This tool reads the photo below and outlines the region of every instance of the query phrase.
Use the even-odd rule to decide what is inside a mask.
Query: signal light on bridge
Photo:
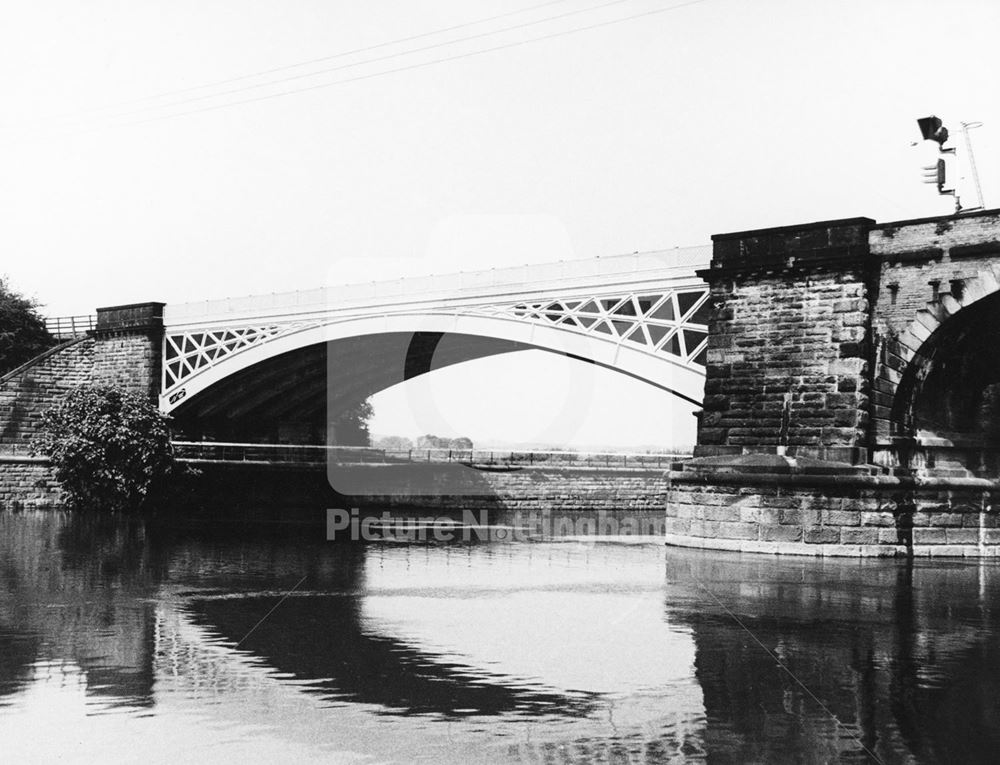
[[[921,132],[923,140],[932,140],[938,143],[944,152],[943,145],[948,139],[949,131],[944,127],[941,119],[933,115],[926,117],[917,119],[918,126]]]
[[[944,187],[946,180],[946,165],[944,160],[940,158],[934,164],[923,167],[923,182],[936,184],[938,189],[939,193],[944,193]]]
[[[942,120],[934,115],[918,118],[917,122],[924,142],[931,141],[937,144],[938,154],[956,155],[956,148],[943,148],[949,137],[949,131],[943,124]],[[946,177],[946,164],[943,157],[938,156],[933,164],[923,166],[923,182],[936,185],[939,194],[955,196],[956,205],[956,213],[962,210],[958,195],[954,189],[945,189]]]

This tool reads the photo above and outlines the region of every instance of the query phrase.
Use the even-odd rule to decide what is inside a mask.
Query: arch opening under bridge
[[[160,407],[173,416],[180,430],[194,437],[209,435],[222,440],[272,439],[283,427],[289,440],[323,441],[329,435],[324,431],[330,418],[380,391],[435,370],[482,358],[528,350],[542,350],[611,369],[657,387],[697,406],[703,394],[706,327],[692,319],[704,317],[704,291],[684,303],[689,319],[681,323],[674,296],[672,325],[651,316],[657,306],[631,302],[633,316],[614,314],[605,306],[603,323],[609,331],[594,330],[596,320],[585,334],[576,319],[569,328],[561,324],[566,316],[527,321],[517,316],[489,316],[455,313],[419,313],[364,317],[294,327],[262,337],[220,357],[219,363],[205,363],[162,394]],[[193,337],[172,340],[174,349],[192,349],[201,341],[200,359],[209,358],[222,341],[232,342],[232,330],[192,332]],[[169,347],[164,364],[177,364],[178,353],[171,357]]]
[[[927,312],[908,334],[909,344],[919,346],[910,354],[895,393],[892,409],[893,436],[914,439],[930,444],[976,447],[1000,447],[1000,292],[976,293],[970,291],[970,295],[959,299],[953,297],[937,306],[935,315]],[[927,332],[929,322],[934,328],[922,343],[913,342],[917,325]]]

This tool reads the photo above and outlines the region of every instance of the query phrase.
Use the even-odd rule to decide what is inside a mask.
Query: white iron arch
[[[457,312],[411,312],[320,321],[277,328],[272,333],[256,334],[252,342],[217,355],[202,351],[197,368],[173,385],[169,384],[165,368],[163,392],[159,400],[161,412],[168,413],[228,377],[281,354],[331,341],[392,333],[451,333],[503,340],[586,360],[650,383],[695,404],[702,402],[704,387],[704,368],[693,361],[693,352],[684,357],[667,353],[648,344],[642,345],[617,336],[584,333],[547,322],[525,321],[517,316],[501,314],[492,316]],[[187,339],[173,342],[186,349]],[[201,329],[198,334],[211,334],[211,329]]]

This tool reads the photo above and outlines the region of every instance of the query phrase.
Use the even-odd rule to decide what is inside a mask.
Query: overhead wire
[[[425,52],[543,24],[583,13],[599,10],[631,1],[632,0],[608,0],[603,3],[497,29],[396,52],[376,57],[281,78],[188,98],[162,104],[154,104],[114,114],[108,115],[109,118],[119,118],[154,110],[166,109],[270,87],[308,78],[364,66],[402,57]]]
[[[134,100],[99,108],[104,109],[118,108],[141,102],[229,84],[254,78],[350,56],[421,39],[526,13],[546,7],[565,3],[571,0],[548,0],[541,3],[495,15],[436,29],[383,42],[302,61],[216,81],[177,89],[146,96]]]
[[[535,37],[507,42],[497,45],[338,80],[300,87],[239,100],[220,103],[174,113],[160,114],[142,119],[102,124],[82,125],[80,132],[93,132],[99,130],[133,126],[249,104],[377,78],[522,46],[653,16],[706,2],[706,0],[685,0],[685,2],[562,30]],[[471,36],[356,63],[349,66],[361,66],[401,55],[406,55],[544,23],[591,10],[598,10],[628,1],[626,0],[612,0],[602,4]],[[295,80],[341,70],[348,67],[344,66],[272,81],[261,85],[189,99],[116,115],[106,115],[105,120],[128,116],[154,108],[167,109],[198,102],[207,98],[218,98],[266,86],[272,86]]]
[[[261,77],[280,72],[367,52],[490,22],[564,3],[571,0],[548,0],[534,5],[457,24],[340,52],[303,61],[284,65],[224,79],[166,91],[66,114],[56,115],[49,119],[69,121],[81,121],[92,115],[98,120],[101,113],[151,101]],[[135,111],[127,111],[122,114],[109,116],[127,116]],[[145,109],[165,108],[165,105],[145,107]]]

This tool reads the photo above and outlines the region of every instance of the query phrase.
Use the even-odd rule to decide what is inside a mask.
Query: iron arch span
[[[661,348],[642,347],[618,337],[599,338],[564,329],[499,317],[427,313],[358,318],[294,328],[233,353],[187,377],[182,386],[166,390],[160,398],[161,409],[174,417],[181,431],[196,436],[210,431],[214,436],[233,439],[253,437],[249,430],[273,429],[280,424],[308,429],[300,436],[312,440],[322,436],[316,432],[317,424],[378,392],[428,372],[480,358],[533,349],[555,353],[611,369],[653,385],[697,406],[702,402],[705,368],[689,359]]]

